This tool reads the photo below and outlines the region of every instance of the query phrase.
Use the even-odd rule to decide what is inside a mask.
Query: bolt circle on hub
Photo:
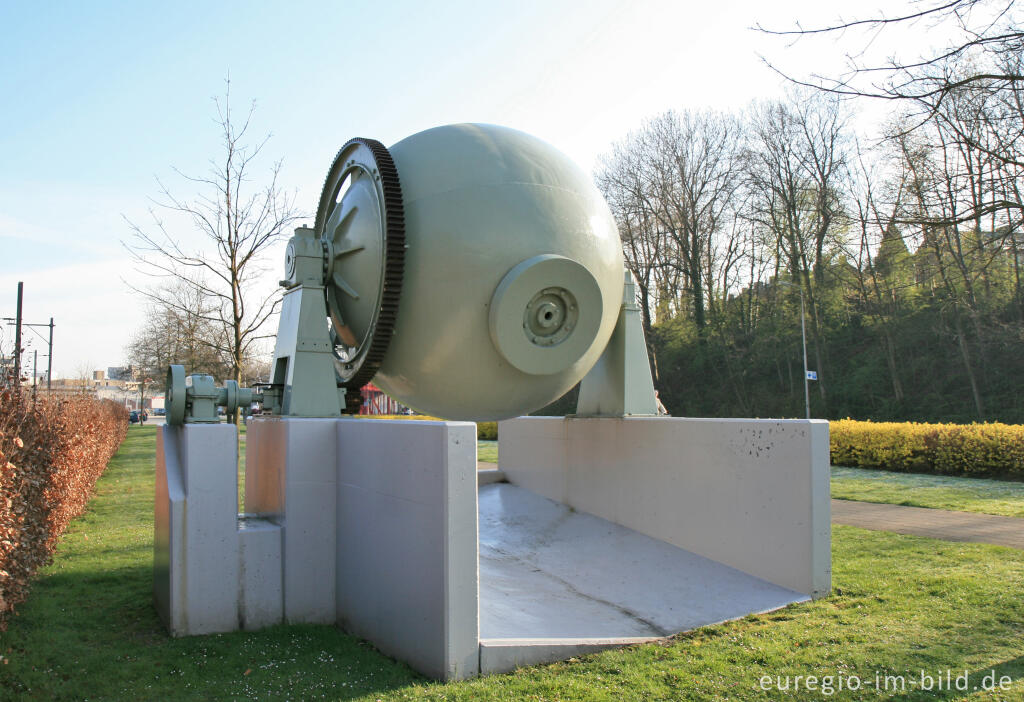
[[[578,321],[578,309],[575,296],[568,290],[562,287],[549,287],[538,292],[525,307],[523,325],[528,339],[535,345],[549,347],[563,342],[571,333]]]

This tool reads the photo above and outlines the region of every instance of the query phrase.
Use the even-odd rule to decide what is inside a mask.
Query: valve
[[[200,374],[186,375],[182,365],[170,365],[167,374],[166,398],[167,412],[167,423],[171,425],[180,425],[186,423],[216,423],[220,422],[217,407],[225,407],[227,415],[232,415],[240,407],[250,406],[254,402],[263,402],[263,394],[250,388],[241,388],[235,380],[226,380],[223,387],[218,388],[212,376]]]

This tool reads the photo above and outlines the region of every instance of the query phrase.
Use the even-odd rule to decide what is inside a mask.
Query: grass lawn
[[[477,460],[483,462],[498,463],[498,442],[495,440],[478,440],[477,445]]]
[[[831,476],[832,498],[974,512],[1024,518],[1024,483],[984,479],[901,473],[857,468],[832,467]]]
[[[151,604],[154,427],[134,428],[98,485],[88,513],[74,522],[63,540],[54,563],[44,571],[7,632],[0,634],[0,699],[244,699],[473,700],[481,699],[590,700],[656,699],[681,700],[936,699],[908,684],[906,691],[844,690],[826,698],[814,692],[762,692],[758,681],[765,675],[859,676],[873,686],[876,672],[920,680],[920,671],[969,671],[972,686],[992,669],[1015,680],[1010,691],[948,694],[945,699],[1024,700],[1024,552],[1002,547],[954,543],[841,527],[834,528],[834,594],[827,599],[692,632],[663,645],[648,645],[461,683],[433,684],[332,626],[277,627],[259,632],[176,639],[167,636]]]

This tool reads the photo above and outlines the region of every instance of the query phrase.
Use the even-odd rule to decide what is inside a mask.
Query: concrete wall
[[[263,518],[281,527],[282,535],[281,554],[283,574],[282,592],[285,621],[289,623],[332,623],[336,621],[335,605],[336,549],[334,523],[337,501],[337,454],[336,419],[304,418],[260,418],[250,420],[247,429],[246,476],[244,510],[246,514]]]
[[[234,425],[196,424],[182,427],[164,426],[158,428],[154,547],[154,596],[158,612],[171,633],[177,636],[232,631],[238,628],[239,578],[240,569],[237,524],[237,440]]]
[[[831,580],[828,422],[821,420],[771,420],[660,418],[568,418],[524,417],[502,422],[499,427],[499,467],[509,481],[537,493],[730,566],[773,583],[817,598],[828,593]]]
[[[383,652],[404,661],[423,674],[439,679],[457,679],[477,675],[479,668],[476,427],[472,423],[342,419],[337,422],[338,464],[337,505],[337,621],[349,631],[369,640]]]

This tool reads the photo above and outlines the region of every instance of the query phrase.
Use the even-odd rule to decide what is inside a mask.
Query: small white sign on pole
[[[807,371],[806,372],[806,376],[808,380],[818,380],[816,371],[813,371],[809,370]]]

